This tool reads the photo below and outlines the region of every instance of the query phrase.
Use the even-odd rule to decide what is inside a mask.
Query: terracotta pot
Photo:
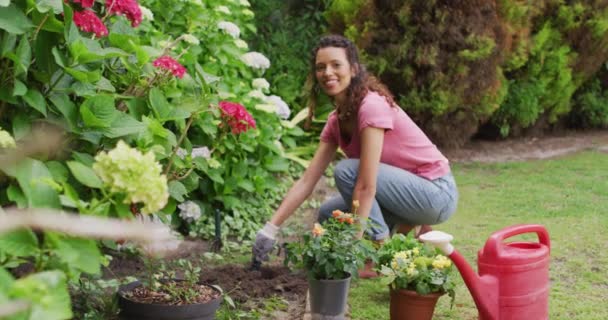
[[[390,320],[432,320],[435,307],[438,300],[444,293],[433,293],[425,295],[421,295],[414,291],[410,290],[396,290],[390,289]]]
[[[120,287],[118,293],[118,303],[121,310],[119,317],[122,320],[214,320],[217,309],[221,306],[222,296],[205,303],[185,305],[165,305],[144,303],[132,300],[126,297],[125,293],[130,291],[141,285],[140,281],[136,281]],[[218,292],[220,291],[212,287],[211,288]]]

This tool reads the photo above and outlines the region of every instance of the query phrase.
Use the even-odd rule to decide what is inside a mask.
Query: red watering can
[[[464,258],[450,243],[454,237],[442,231],[432,231],[424,234],[419,237],[421,241],[432,244],[442,250],[454,263],[460,272],[473,298],[479,312],[479,320],[548,320],[548,314],[550,242],[548,233],[542,225],[514,225],[493,233],[487,241],[485,245],[478,253],[478,276]],[[538,237],[538,242],[504,242],[507,238],[526,233],[536,233]]]

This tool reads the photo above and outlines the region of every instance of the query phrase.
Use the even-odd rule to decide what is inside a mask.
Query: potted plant
[[[451,297],[453,305],[455,295],[453,279],[452,278],[453,266],[450,260],[436,249],[419,242],[410,232],[407,236],[397,233],[378,250],[378,272],[384,276],[380,281],[390,287],[390,320],[431,320],[433,315],[435,306],[439,297],[447,293]]]
[[[331,218],[321,224],[315,223],[314,227],[310,233],[304,235],[302,241],[291,243],[287,245],[286,265],[292,265],[306,271],[309,284],[309,294],[311,313],[324,316],[342,316],[345,311],[351,277],[357,275],[357,271],[364,263],[365,259],[371,256],[375,253],[371,242],[360,237],[362,225],[356,215],[336,210]]]
[[[190,261],[179,259],[174,267],[168,267],[163,263],[159,263],[150,259],[146,259],[147,277],[120,287],[118,293],[118,301],[120,309],[120,316],[122,320],[147,320],[210,320],[215,319],[216,312],[222,300],[222,292],[218,287],[205,284],[199,282],[200,268],[192,265]],[[173,270],[184,270],[182,278],[178,278]]]

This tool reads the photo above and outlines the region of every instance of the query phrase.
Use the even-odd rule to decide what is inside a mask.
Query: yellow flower
[[[419,255],[420,253],[419,248],[416,247],[412,249],[413,255]]]
[[[312,232],[313,236],[318,237],[318,236],[322,236],[325,232],[326,231],[319,223],[315,223]]]
[[[441,255],[437,255],[433,261],[432,264],[433,267],[437,269],[442,269],[447,268],[451,266],[451,260],[450,260],[445,256]]]

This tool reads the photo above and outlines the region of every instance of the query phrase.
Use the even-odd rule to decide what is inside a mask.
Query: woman
[[[258,233],[253,248],[253,261],[255,266],[268,259],[268,254],[272,249],[279,226],[296,210],[309,195],[340,147],[348,157],[336,165],[334,175],[340,195],[326,201],[320,208],[319,221],[330,217],[333,210],[349,211],[353,199],[359,201],[358,215],[363,219],[369,218],[372,223],[368,233],[372,240],[380,242],[389,236],[392,227],[407,231],[407,226],[437,224],[445,221],[453,214],[457,206],[458,192],[447,160],[421,130],[394,101],[392,96],[385,86],[369,75],[359,61],[357,50],[352,42],[342,36],[330,35],[321,38],[313,53],[313,71],[317,86],[332,99],[335,109],[330,115],[320,137],[320,143],[308,169],[292,187],[270,220]]]

